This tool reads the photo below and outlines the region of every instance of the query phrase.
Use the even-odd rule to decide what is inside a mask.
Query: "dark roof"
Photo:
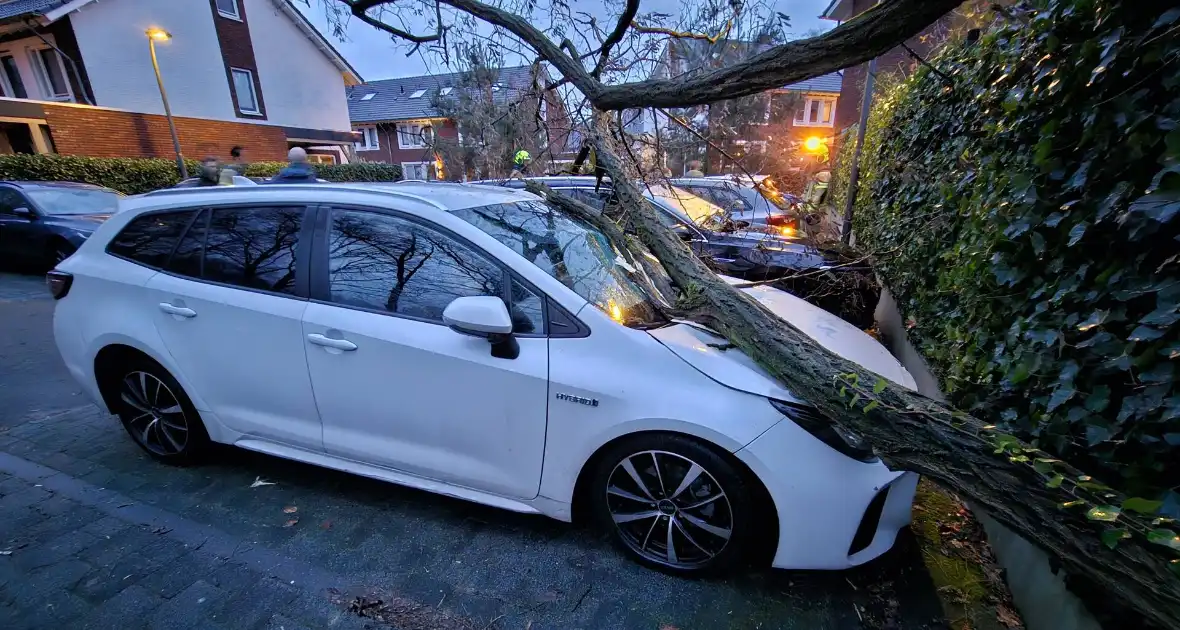
[[[358,123],[403,120],[439,117],[440,113],[435,106],[435,95],[444,88],[451,87],[453,91],[442,97],[453,96],[464,82],[465,73],[443,74],[418,76],[372,81],[346,89],[351,122]],[[494,83],[502,88],[493,91],[493,102],[506,102],[532,89],[532,68],[528,66],[499,69]],[[417,91],[424,91],[418,98],[411,98]]]
[[[13,0],[9,2],[0,3],[0,20],[4,20],[30,14],[40,14],[66,4],[70,1],[68,0]]]

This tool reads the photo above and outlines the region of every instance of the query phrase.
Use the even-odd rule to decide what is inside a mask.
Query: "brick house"
[[[175,157],[149,50],[148,29],[163,29],[172,37],[155,43],[158,60],[184,157],[199,159],[209,154],[227,159],[231,146],[241,145],[248,161],[284,160],[289,147],[304,146],[322,162],[344,161],[355,138],[349,123],[345,87],[362,81],[355,71],[288,0],[11,0],[0,4],[0,153],[55,153],[102,157]]]
[[[676,175],[682,175],[694,159],[703,161],[706,174],[727,174],[741,171],[726,155],[734,158],[747,170],[754,173],[778,172],[796,167],[804,156],[803,145],[808,138],[816,137],[825,142],[832,136],[838,101],[841,97],[842,79],[840,73],[832,73],[762,93],[758,98],[724,102],[680,110],[677,115],[690,122],[711,141],[707,144],[691,141],[684,146],[664,151],[665,166]],[[682,39],[671,42],[664,50],[651,78],[675,77],[732,65],[769,47],[770,43],[724,40],[714,43],[696,39]],[[678,126],[660,115],[632,111],[624,115],[630,133],[650,133],[657,127],[664,133],[678,134]]]
[[[570,122],[563,103],[552,92],[543,90],[546,79],[544,72],[531,66],[492,69],[477,88],[470,72],[416,76],[372,81],[347,88],[347,100],[352,126],[361,136],[355,147],[357,158],[368,161],[401,164],[406,179],[436,179],[438,166],[442,163],[442,145],[472,145],[463,141],[459,125],[447,115],[447,107],[463,95],[484,99],[498,107],[517,107],[526,112],[538,112],[544,121],[521,132],[539,137],[529,149],[543,170],[551,170],[557,164],[571,161],[566,145],[570,134]],[[443,179],[483,178],[494,175],[481,174],[478,165],[465,164],[444,167]],[[542,124],[549,135],[543,135]]]

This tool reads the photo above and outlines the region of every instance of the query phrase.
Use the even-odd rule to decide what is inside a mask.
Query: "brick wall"
[[[245,3],[240,0],[236,3],[239,20],[223,16],[218,12],[215,0],[210,0],[210,7],[229,86],[235,114],[240,118],[266,119],[265,99],[262,92],[260,78],[254,52],[248,20],[245,10]],[[252,76],[259,114],[247,114],[239,111],[239,96],[236,92],[232,75],[231,68],[249,70]]]
[[[96,157],[175,157],[166,118],[162,116],[76,106],[45,104],[44,111],[58,153]],[[288,146],[285,132],[279,127],[264,125],[178,117],[175,121],[183,155],[187,158],[200,159],[208,155],[229,159],[229,150],[236,145],[244,147],[246,159],[250,161],[285,161]]]

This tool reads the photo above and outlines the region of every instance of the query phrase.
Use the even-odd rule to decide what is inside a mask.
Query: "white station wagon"
[[[738,350],[720,351],[723,340],[699,325],[664,319],[643,270],[628,265],[605,235],[528,193],[475,185],[406,182],[397,186],[316,184],[165,190],[130,199],[47,278],[56,299],[55,340],[69,370],[99,406],[117,415],[133,440],[155,458],[168,463],[193,463],[215,441],[520,512],[538,513],[566,521],[585,514],[612,532],[622,548],[644,563],[677,573],[724,570],[755,560],[794,569],[842,569],[885,553],[908,522],[917,475],[888,469],[855,436],[833,429],[810,404],[793,396]],[[881,346],[859,330],[789,294],[760,286],[749,293],[828,347],[903,386],[914,387],[912,378]]]

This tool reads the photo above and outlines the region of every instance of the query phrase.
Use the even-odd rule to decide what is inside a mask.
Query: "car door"
[[[16,260],[34,260],[44,256],[46,239],[42,236],[38,224],[38,218],[34,213],[32,205],[18,190],[5,186],[0,186],[0,257]],[[27,213],[18,213],[17,208],[24,208]]]
[[[148,297],[146,307],[155,310],[155,324],[166,347],[188,384],[227,428],[250,437],[317,451],[322,450],[322,431],[307,370],[301,321],[306,306],[306,266],[304,251],[314,225],[303,216],[312,211],[302,206],[248,206],[205,208],[195,217],[161,272],[147,282]]]
[[[462,239],[430,223],[382,210],[359,208],[323,208],[317,237],[311,302],[304,316],[309,371],[324,429],[324,446],[330,454],[508,497],[530,499],[538,494],[546,428],[548,391],[548,349],[540,296],[518,280],[510,280],[500,264]],[[442,323],[442,312],[455,297],[493,294],[510,302],[520,353],[514,360],[494,357],[488,340],[457,333]]]

